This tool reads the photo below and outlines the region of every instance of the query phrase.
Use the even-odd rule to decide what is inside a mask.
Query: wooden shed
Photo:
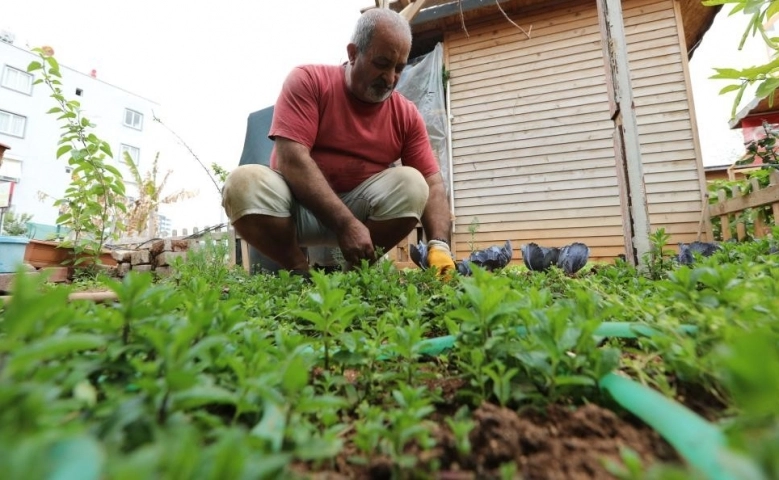
[[[614,124],[610,111],[601,27],[596,1],[478,0],[427,0],[413,18],[414,56],[439,41],[444,43],[445,67],[449,77],[448,102],[451,122],[452,184],[455,221],[453,239],[457,258],[467,257],[472,247],[481,248],[510,239],[515,246],[514,261],[522,259],[518,246],[532,241],[544,246],[561,246],[578,240],[590,246],[592,260],[611,260],[625,252],[621,192],[615,160]],[[623,0],[622,7],[650,229],[664,228],[673,242],[694,240],[700,231],[706,186],[696,126],[688,61],[718,10],[702,6],[699,0]],[[413,8],[416,2],[394,1],[387,6],[394,9]]]

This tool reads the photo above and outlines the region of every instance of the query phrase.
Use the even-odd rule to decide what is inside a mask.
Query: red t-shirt
[[[306,146],[332,188],[337,193],[350,191],[367,179],[401,158],[402,164],[416,168],[426,177],[440,170],[430,144],[423,118],[413,103],[395,91],[386,101],[375,104],[363,102],[355,98],[346,87],[344,66],[320,66],[310,65],[295,68],[286,79],[275,107],[269,138],[284,137]],[[271,168],[277,168],[276,151],[274,147],[270,164]]]

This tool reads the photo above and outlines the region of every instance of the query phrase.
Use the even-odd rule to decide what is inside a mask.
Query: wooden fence
[[[748,209],[762,207],[771,206],[773,215],[773,224],[767,224],[760,215],[754,215],[753,231],[751,235],[755,238],[762,238],[770,233],[772,226],[776,226],[779,219],[779,172],[775,171],[771,175],[768,187],[760,188],[756,178],[750,179],[751,191],[747,194],[743,194],[739,188],[735,187],[732,192],[732,198],[727,198],[727,192],[722,189],[717,192],[718,202],[709,206],[709,213],[711,218],[719,218],[721,223],[722,240],[726,241],[732,238],[731,230],[731,215],[736,223],[736,235],[738,240],[742,240],[747,237],[747,226],[743,220],[737,220],[741,213]]]
[[[151,238],[147,237],[124,237],[113,243],[114,248],[124,248],[132,250],[148,246],[156,239],[173,240],[186,240],[191,248],[196,248],[203,245],[206,239],[225,242],[227,244],[228,256],[226,260],[230,266],[237,264],[236,244],[240,245],[240,257],[241,265],[247,272],[251,271],[249,248],[247,242],[241,239],[231,225],[227,224],[217,225],[218,226],[204,228],[201,232],[196,226],[191,231],[185,228],[179,233],[176,229],[172,230],[170,235]],[[385,254],[385,258],[393,261],[398,268],[416,268],[410,257],[410,244],[416,244],[422,237],[422,228],[419,226],[413,231],[396,246]]]
[[[244,267],[248,270],[248,245],[236,236],[236,231],[228,224],[223,224],[212,227],[206,227],[202,231],[197,227],[191,228],[191,234],[189,229],[185,228],[180,233],[175,229],[171,231],[170,235],[154,237],[123,237],[111,244],[115,247],[129,249],[131,250],[141,248],[149,245],[155,240],[161,239],[168,240],[184,240],[188,242],[190,248],[196,248],[203,245],[206,239],[209,239],[226,243],[229,257],[227,260],[231,266],[236,263],[236,242],[240,240]]]

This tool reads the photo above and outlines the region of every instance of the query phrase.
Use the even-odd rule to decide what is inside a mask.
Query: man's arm
[[[442,174],[439,172],[425,178],[429,188],[429,195],[427,203],[421,219],[426,236],[428,240],[438,238],[449,239],[451,228],[451,215]]]
[[[332,189],[311,156],[309,150],[306,146],[278,135],[275,140],[276,156],[278,168],[297,200],[310,211],[327,227],[336,233],[342,254],[347,261],[357,263],[362,259],[372,259],[374,255],[373,245],[368,228],[355,217]]]

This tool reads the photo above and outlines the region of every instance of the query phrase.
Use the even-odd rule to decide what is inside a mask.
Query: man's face
[[[410,49],[410,42],[405,37],[386,25],[378,24],[370,45],[365,52],[358,52],[355,44],[348,44],[347,49],[349,56],[350,69],[347,78],[347,85],[352,94],[362,101],[373,103],[379,103],[389,98],[399,79],[401,73],[407,62]]]

